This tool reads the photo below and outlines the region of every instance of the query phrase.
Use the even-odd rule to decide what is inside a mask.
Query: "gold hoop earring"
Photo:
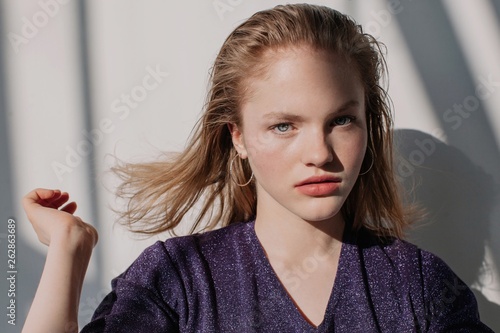
[[[374,164],[374,156],[373,152],[370,147],[368,147],[369,153],[370,151],[371,158],[371,162],[370,166],[365,172],[359,173],[359,177],[360,176],[367,174],[372,168]]]
[[[242,184],[238,183],[238,181],[234,178],[232,170],[233,170],[233,164],[235,160],[235,158],[239,157],[241,158],[239,154],[236,154],[231,160],[229,168],[229,172],[231,180],[238,186],[241,187],[247,186],[252,181],[254,176],[253,171],[250,178],[246,183]]]

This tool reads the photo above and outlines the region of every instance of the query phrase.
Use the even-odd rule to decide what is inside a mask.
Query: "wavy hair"
[[[392,143],[392,118],[389,98],[380,84],[386,73],[386,65],[382,50],[384,46],[364,31],[353,19],[331,8],[306,4],[279,5],[271,9],[258,12],[240,25],[227,37],[218,54],[210,74],[210,86],[203,113],[184,151],[160,161],[149,163],[119,163],[113,169],[122,181],[116,194],[128,202],[126,209],[120,212],[121,222],[129,227],[132,231],[144,234],[152,234],[169,231],[175,234],[174,228],[180,224],[188,212],[195,212],[191,231],[210,229],[252,219],[256,213],[256,192],[254,184],[244,187],[237,186],[231,177],[243,184],[253,174],[248,164],[236,157],[231,176],[229,170],[231,162],[237,154],[232,144],[228,123],[240,124],[240,106],[245,96],[245,79],[260,75],[265,68],[262,58],[266,50],[305,45],[315,49],[334,53],[343,57],[358,69],[365,91],[368,146],[362,170],[366,170],[373,163],[368,173],[359,176],[341,211],[345,219],[351,222],[355,229],[365,227],[381,237],[403,237],[407,222],[393,170]]]

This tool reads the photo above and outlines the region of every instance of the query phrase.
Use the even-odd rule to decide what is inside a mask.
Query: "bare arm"
[[[23,206],[30,221],[40,241],[49,247],[46,262],[38,288],[22,332],[37,333],[72,333],[78,331],[78,305],[84,278],[93,248],[97,241],[97,232],[92,226],[84,222],[78,217],[73,215],[76,210],[76,203],[72,202],[66,204],[70,197],[67,193],[56,190],[36,189],[27,194],[23,199]]]

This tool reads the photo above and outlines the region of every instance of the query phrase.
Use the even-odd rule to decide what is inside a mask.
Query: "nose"
[[[307,134],[305,140],[303,147],[303,163],[309,166],[313,166],[320,167],[327,163],[332,162],[334,157],[333,147],[329,141],[329,138],[327,134],[324,130],[318,130]]]

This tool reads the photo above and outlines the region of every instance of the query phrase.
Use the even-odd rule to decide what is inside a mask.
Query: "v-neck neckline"
[[[312,332],[319,332],[328,324],[327,322],[331,317],[331,315],[339,298],[340,287],[343,278],[342,274],[344,270],[340,269],[344,264],[345,251],[347,250],[346,241],[348,237],[350,227],[349,223],[345,223],[342,237],[342,241],[339,259],[335,278],[325,311],[323,319],[319,325],[315,326],[306,316],[302,314],[303,312],[290,295],[283,284],[280,280],[276,272],[272,266],[258,237],[255,230],[255,221],[250,221],[250,233],[257,252],[257,257],[268,273],[268,277],[273,284],[275,289],[278,291],[293,314],[293,316],[301,326]]]

